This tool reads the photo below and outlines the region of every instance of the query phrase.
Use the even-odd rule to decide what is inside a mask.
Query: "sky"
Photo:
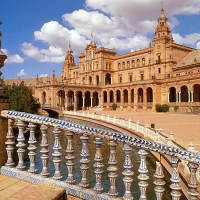
[[[2,21],[0,28],[2,35],[1,39],[2,43],[2,50],[8,57],[2,70],[4,79],[17,78],[27,78],[39,76],[51,76],[54,69],[57,76],[61,74],[66,52],[70,44],[72,48],[76,64],[79,64],[78,57],[80,53],[85,51],[85,47],[92,39],[96,42],[98,46],[103,46],[107,48],[115,48],[118,54],[140,49],[147,47],[153,38],[155,30],[162,5],[168,18],[168,22],[171,28],[172,35],[176,43],[183,44],[200,50],[200,0],[162,0],[162,4],[160,0],[1,0],[0,5],[0,21]],[[91,39],[91,31],[94,35]]]

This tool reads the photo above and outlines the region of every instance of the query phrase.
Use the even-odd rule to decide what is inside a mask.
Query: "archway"
[[[45,90],[42,94],[42,104],[46,104],[46,93]]]
[[[138,102],[141,103],[143,102],[143,90],[144,89],[140,88],[138,90]]]
[[[97,74],[96,79],[96,84],[99,85],[99,76]]]
[[[82,110],[83,104],[82,92],[80,91],[78,91],[77,94],[77,103],[76,101],[77,105],[77,108],[78,110]]]
[[[171,87],[169,90],[169,102],[176,102],[176,88],[175,87]]]
[[[196,102],[200,102],[200,84],[195,84],[193,87],[193,101]]]
[[[110,103],[113,103],[114,101],[114,95],[113,91],[110,91]]]
[[[74,92],[70,90],[69,92],[68,90],[68,96],[67,94],[68,97],[68,101],[67,99],[68,103],[67,104],[68,108],[66,109],[70,110],[74,110]]]
[[[152,103],[153,101],[153,91],[151,87],[148,87],[147,90],[147,102],[148,102]]]
[[[93,106],[98,106],[99,105],[98,92],[94,92],[93,95]]]
[[[103,93],[103,97],[104,101],[102,102],[107,103],[107,92],[105,90]]]
[[[119,103],[121,102],[121,97],[120,90],[118,90],[116,91],[116,95],[117,99],[116,97],[116,102]]]
[[[58,99],[57,106],[61,106],[64,107],[65,103],[65,91],[63,90],[59,90],[58,93]]]
[[[128,90],[125,89],[123,92],[124,103],[128,103]]]
[[[111,74],[107,73],[105,77],[105,85],[107,85],[111,84]]]
[[[182,86],[181,89],[181,102],[188,102],[188,87],[186,86]]]
[[[88,90],[85,94],[85,107],[91,107],[91,98],[90,93]]]

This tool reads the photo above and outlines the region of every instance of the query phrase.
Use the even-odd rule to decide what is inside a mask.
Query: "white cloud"
[[[44,24],[43,25],[40,30],[34,32],[35,40],[40,41],[49,46],[48,48],[44,49],[39,48],[31,43],[23,42],[21,49],[26,56],[41,62],[53,62],[58,63],[63,62],[69,43],[70,42],[75,55],[79,55],[81,51],[83,51],[91,39],[90,34],[93,29],[95,42],[107,48],[114,48],[117,50],[129,51],[132,49],[138,49],[147,47],[151,39],[147,37],[148,33],[154,33],[157,23],[157,19],[160,13],[161,4],[154,0],[126,0],[126,4],[123,0],[111,0],[85,0],[85,10],[83,9],[76,10],[71,13],[67,13],[62,16],[64,25],[62,25],[55,21],[51,21]],[[180,14],[189,15],[200,14],[199,0],[168,0],[164,2],[165,15],[169,18],[169,24],[172,30],[180,23],[175,16]],[[199,40],[199,33],[190,34],[186,36],[182,36],[178,33],[173,34],[175,42],[180,43],[195,45]]]
[[[40,49],[32,44],[33,43],[24,43],[21,45],[21,49],[22,51],[27,57],[32,58],[40,62],[52,62],[59,63],[64,61],[65,55],[64,51],[61,48],[53,46],[49,46],[49,48],[47,49]]]
[[[48,74],[40,74],[39,77],[48,77]]]
[[[17,73],[17,76],[24,76],[28,74],[26,74],[24,69],[21,69],[19,73]]]
[[[20,55],[16,54],[14,54],[10,55],[7,49],[2,49],[2,51],[6,54],[8,58],[6,59],[5,63],[23,63],[24,61],[24,60]]]
[[[173,37],[175,42],[180,44],[184,44],[195,45],[196,43],[196,42],[200,41],[200,33],[192,33],[194,34],[185,35],[187,36],[183,37],[179,34],[173,34]]]
[[[196,48],[199,49],[200,49],[200,43],[199,41],[196,45]]]

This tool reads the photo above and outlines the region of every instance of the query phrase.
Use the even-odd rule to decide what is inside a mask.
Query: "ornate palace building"
[[[11,84],[23,81],[28,86],[32,86],[35,96],[42,105],[61,106],[65,109],[83,110],[95,107],[106,109],[110,108],[113,102],[118,105],[118,109],[123,110],[137,111],[142,110],[155,110],[155,104],[169,104],[171,110],[178,109],[181,111],[195,111],[199,112],[200,106],[200,51],[174,42],[163,8],[161,11],[155,31],[155,35],[151,43],[148,48],[143,49],[119,55],[116,53],[115,49],[109,49],[102,47],[97,47],[97,43],[91,42],[86,46],[85,51],[79,55],[79,65],[75,65],[73,53],[70,45],[66,55],[62,71],[62,77],[56,76],[54,72],[51,77],[38,77],[35,79],[24,79],[6,80],[7,84]]]

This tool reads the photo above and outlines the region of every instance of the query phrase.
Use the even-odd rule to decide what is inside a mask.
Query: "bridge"
[[[163,157],[168,157],[171,165],[171,176],[170,180],[171,196],[172,200],[179,200],[181,197],[181,188],[180,183],[181,179],[179,175],[179,161],[184,161],[189,170],[189,177],[186,185],[188,189],[186,193],[187,198],[193,200],[199,199],[198,184],[196,173],[200,163],[200,153],[189,151],[176,147],[165,144],[166,140],[156,132],[150,128],[141,126],[137,123],[110,118],[104,118],[105,120],[119,124],[127,125],[136,131],[142,132],[146,136],[152,137],[152,140],[143,139],[122,133],[111,131],[99,128],[95,128],[69,122],[48,117],[21,112],[5,110],[1,112],[1,116],[9,120],[6,147],[8,158],[5,166],[1,167],[1,174],[8,176],[16,177],[19,179],[34,183],[45,185],[58,186],[65,189],[67,194],[84,199],[97,199],[106,200],[119,198],[116,184],[116,180],[118,176],[118,172],[116,150],[120,143],[123,145],[124,156],[123,171],[123,181],[119,184],[126,188],[122,198],[128,200],[134,198],[133,193],[130,188],[133,181],[133,166],[130,158],[133,147],[139,148],[138,153],[140,161],[138,172],[137,180],[140,192],[140,200],[146,199],[146,191],[149,184],[148,182],[149,178],[146,162],[146,158],[149,152],[159,154]],[[161,200],[165,189],[165,185],[162,162],[156,162],[156,169],[154,175],[154,191],[158,200]],[[82,146],[80,163],[81,175],[81,181],[75,185],[75,179],[74,168],[76,164],[74,161],[75,155],[73,145],[75,133],[79,135],[82,142]],[[93,188],[88,188],[90,180],[88,176],[88,171],[91,166],[90,164],[88,148],[88,141],[90,137],[94,137],[96,151],[94,157],[94,173],[96,178],[95,183]],[[35,127],[39,123],[42,136],[40,154],[41,152],[42,170],[41,174],[37,174],[37,168],[35,160],[37,149],[35,135]],[[61,130],[63,130],[67,138],[66,156],[65,154],[67,177],[63,182],[60,168],[62,153],[62,148],[60,144],[60,140]],[[54,141],[53,152],[52,154],[53,158],[52,163],[54,167],[54,175],[50,177],[48,166],[49,160],[49,146],[47,138],[48,131],[48,127],[53,127]],[[30,162],[27,170],[24,161],[24,156],[26,148],[23,131],[27,123],[30,130],[30,136],[28,141],[29,145],[27,148]],[[103,156],[101,151],[102,147],[103,139],[107,139],[110,150],[107,170],[104,167]],[[108,171],[107,177],[109,181],[109,191],[105,192],[102,185],[102,175],[104,169]],[[19,130],[17,141],[18,142],[15,146],[15,138],[13,130],[15,122]],[[16,148],[19,161],[16,164],[13,159],[13,152]],[[159,136],[161,138],[158,143]],[[155,137],[157,141],[154,141]]]
[[[41,104],[40,108],[44,111],[46,111],[49,115],[49,116],[53,117],[57,117],[63,113],[62,107],[60,106],[54,106],[50,104]]]

